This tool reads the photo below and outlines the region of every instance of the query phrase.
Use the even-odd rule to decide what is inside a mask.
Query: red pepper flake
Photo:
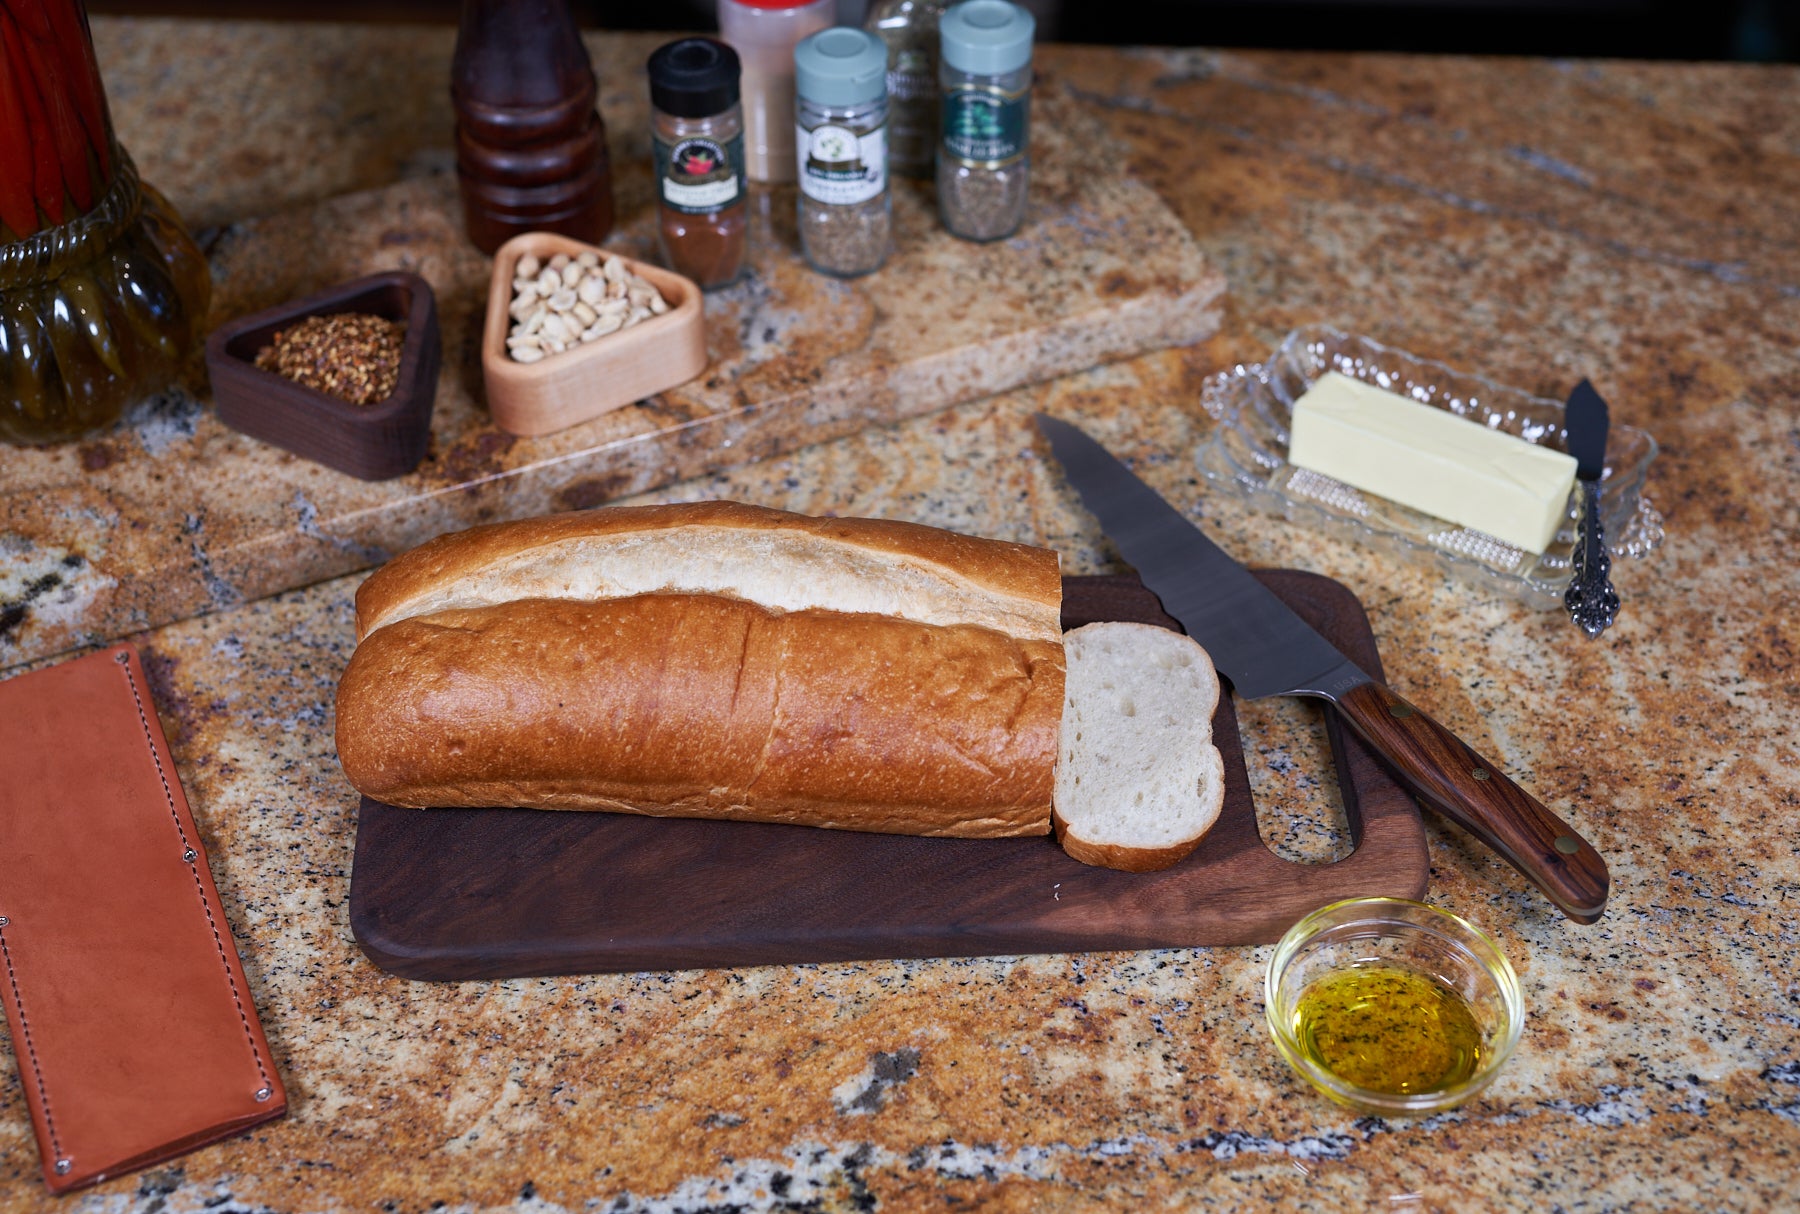
[[[391,395],[397,382],[405,335],[404,324],[359,312],[309,317],[273,335],[272,344],[258,352],[254,365],[357,406],[379,403]]]

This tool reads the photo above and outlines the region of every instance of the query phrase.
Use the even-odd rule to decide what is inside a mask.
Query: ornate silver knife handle
[[[1564,595],[1565,606],[1575,622],[1589,638],[1598,638],[1616,619],[1620,606],[1620,598],[1610,579],[1611,560],[1605,542],[1599,507],[1600,489],[1597,481],[1581,480],[1582,496],[1582,515],[1572,559],[1574,575]]]

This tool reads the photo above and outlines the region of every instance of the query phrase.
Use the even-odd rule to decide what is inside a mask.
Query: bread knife
[[[1303,695],[1326,699],[1422,801],[1482,841],[1539,888],[1569,919],[1585,924],[1600,919],[1610,890],[1606,863],[1585,839],[1456,736],[1345,657],[1185,517],[1077,426],[1039,413],[1035,421],[1086,507],[1167,611],[1209,654],[1239,696]]]
[[[1577,461],[1577,477],[1582,502],[1579,529],[1572,555],[1573,574],[1563,601],[1573,620],[1590,639],[1596,639],[1616,620],[1621,600],[1610,579],[1611,558],[1607,550],[1600,512],[1601,485],[1610,420],[1607,405],[1587,379],[1581,380],[1568,399],[1565,414],[1566,448]]]

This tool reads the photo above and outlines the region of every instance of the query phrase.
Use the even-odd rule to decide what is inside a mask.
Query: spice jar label
[[[929,98],[935,100],[938,85],[936,65],[928,51],[921,48],[908,48],[894,52],[892,65],[886,75],[888,95],[891,101],[911,101]]]
[[[1029,149],[1028,91],[1006,93],[989,87],[965,86],[951,89],[944,94],[942,112],[942,130],[945,152],[967,167],[1000,168],[1021,160]]]
[[[810,131],[797,126],[796,135],[800,188],[805,195],[817,201],[832,205],[856,204],[878,197],[886,190],[887,160],[886,126],[882,125],[861,135],[843,126],[823,125]]]
[[[660,139],[654,140],[655,163],[663,201],[669,207],[685,214],[710,214],[736,204],[743,196],[743,141],[741,134],[725,142],[703,137],[686,138],[672,144]]]

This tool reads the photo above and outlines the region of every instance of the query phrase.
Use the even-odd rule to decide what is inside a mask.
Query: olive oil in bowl
[[[1445,1090],[1467,1081],[1478,1072],[1483,1058],[1482,1035],[1467,1001],[1453,989],[1420,972],[1379,964],[1328,974],[1303,989],[1296,1001],[1294,1035],[1306,1057],[1355,1087],[1402,1097]]]
[[[1386,1116],[1435,1114],[1467,1101],[1491,1083],[1519,1041],[1525,1013],[1517,976],[1493,940],[1459,916],[1413,900],[1367,896],[1333,903],[1301,919],[1279,942],[1269,960],[1265,986],[1265,1014],[1275,1044],[1284,1060],[1322,1095],[1351,1108]]]

